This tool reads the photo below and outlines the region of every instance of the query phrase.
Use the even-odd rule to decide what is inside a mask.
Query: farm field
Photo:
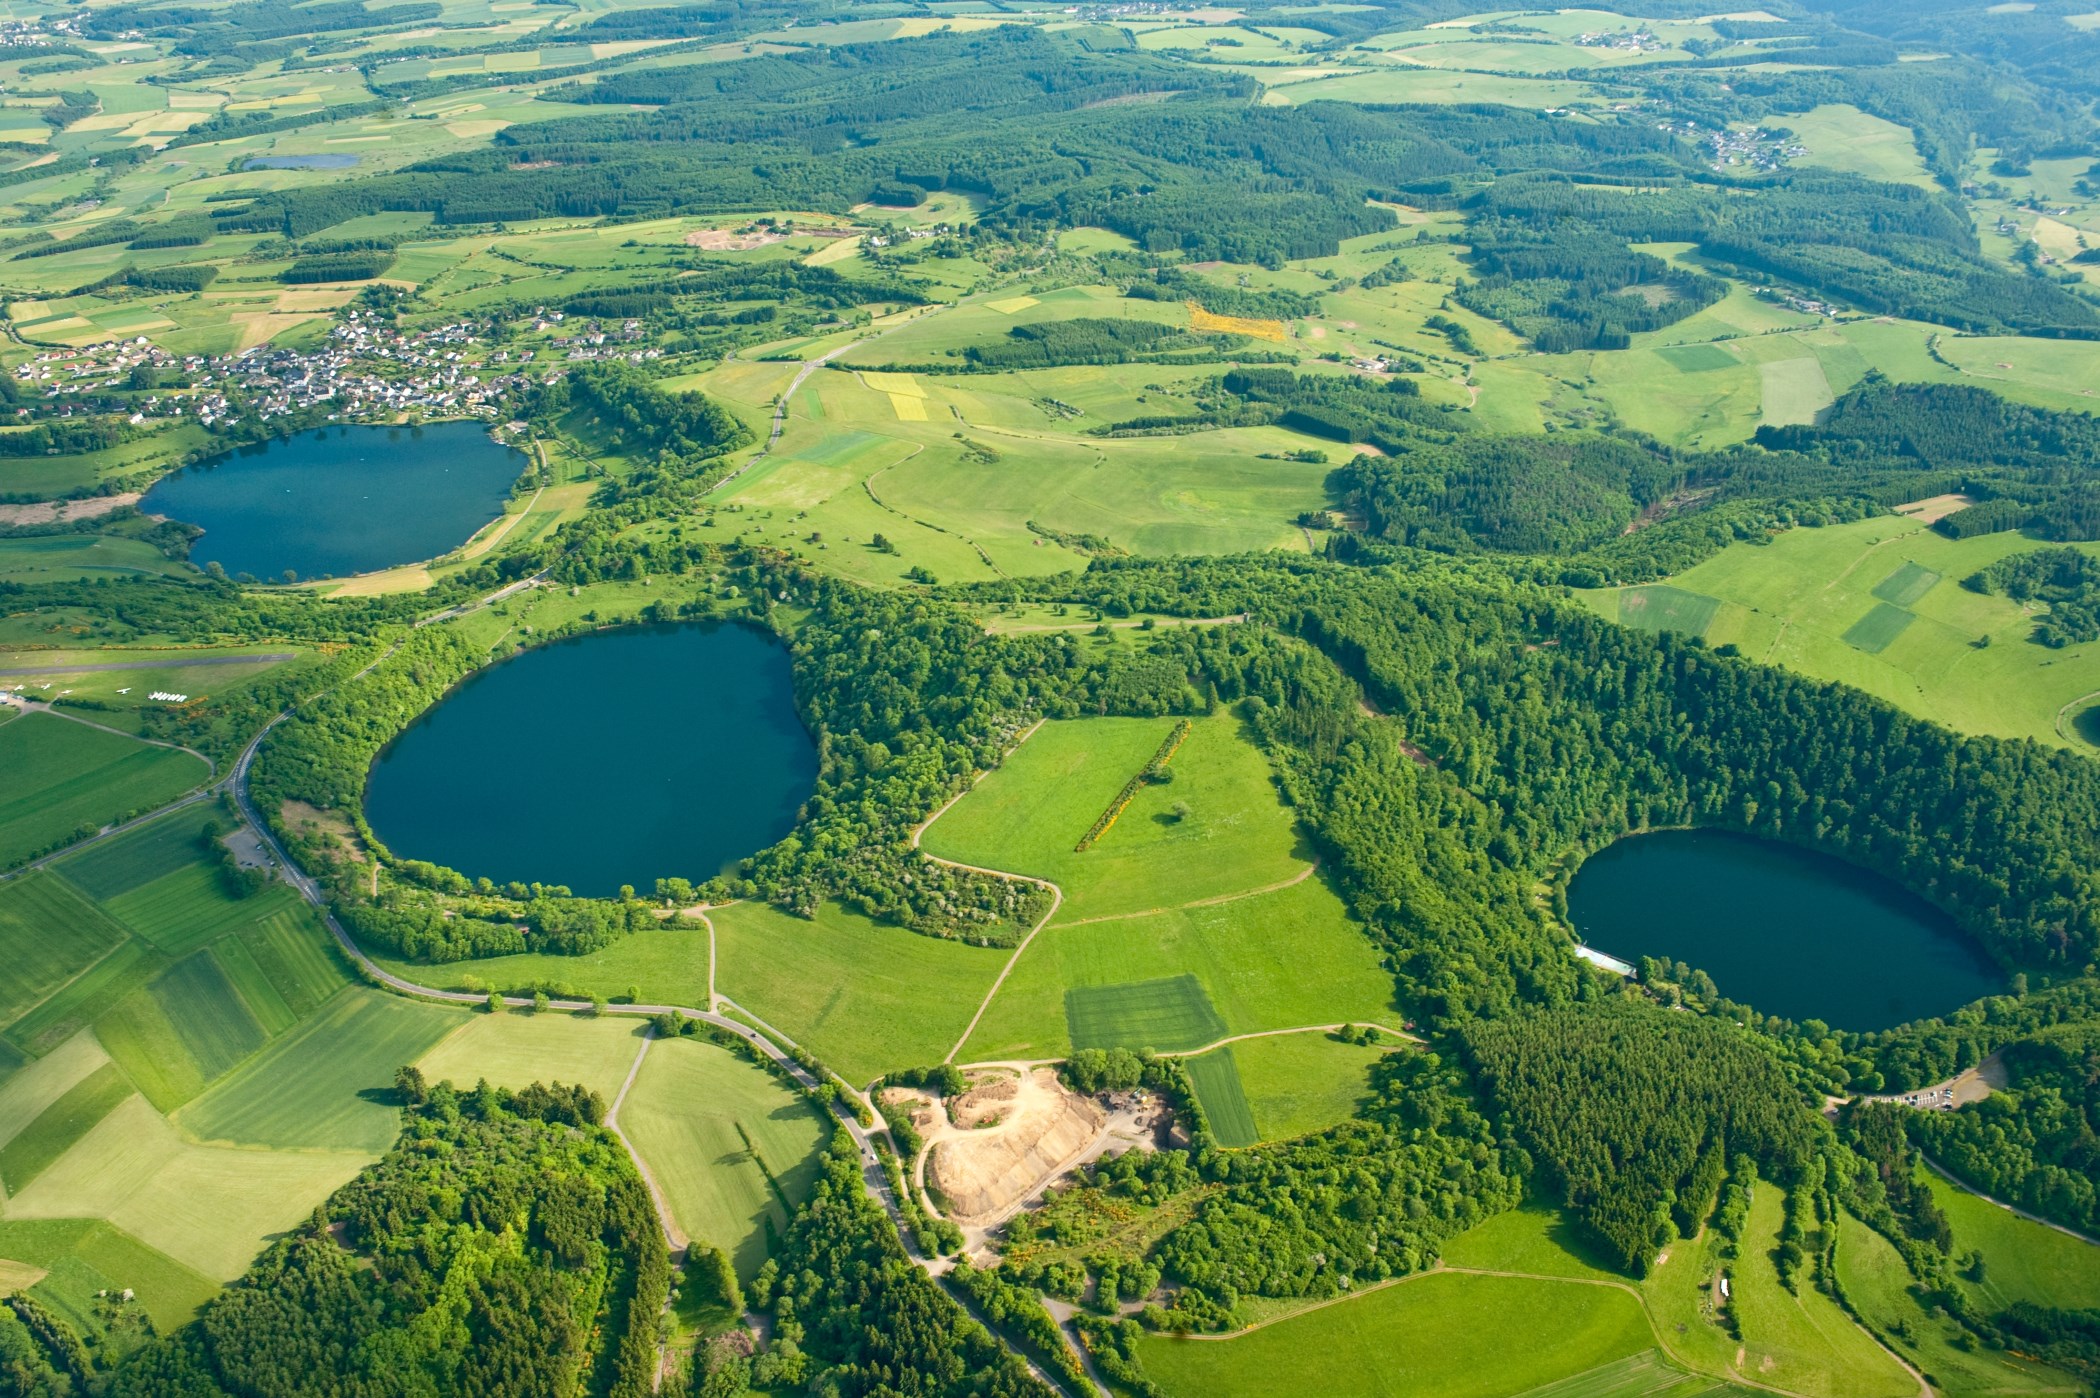
[[[391,1099],[394,1073],[462,1024],[464,1012],[359,988],[348,988],[174,1114],[173,1122],[188,1138],[281,1150],[355,1150],[378,1156],[399,1131],[399,1110]]]
[[[127,1098],[7,1202],[7,1220],[104,1219],[188,1267],[222,1282],[244,1271],[269,1236],[297,1222],[374,1157],[364,1151],[275,1151],[189,1144],[141,1095]]]
[[[829,1126],[808,1103],[765,1071],[716,1045],[690,1040],[669,1040],[651,1044],[619,1113],[619,1125],[648,1163],[678,1223],[688,1236],[720,1247],[731,1256],[742,1279],[748,1281],[766,1257],[768,1228],[785,1229],[789,1209],[806,1199],[814,1183],[817,1151],[829,1137]]]
[[[218,1288],[216,1280],[181,1263],[109,1223],[87,1219],[24,1220],[0,1219],[0,1259],[46,1274],[27,1291],[80,1330],[92,1329],[97,1291],[132,1288],[143,1310],[163,1333],[187,1323]]]
[[[1168,763],[1172,781],[1146,785],[1105,835],[1083,854],[1072,848],[1172,733],[1175,719],[1087,719],[1048,721],[925,830],[921,847],[942,858],[1050,879],[1065,891],[1058,923],[1168,908],[1282,882],[1303,873],[1307,862],[1288,812],[1278,801],[1266,761],[1229,715],[1200,719]]]
[[[1369,1095],[1372,1066],[1391,1049],[1344,1043],[1324,1033],[1269,1035],[1237,1042],[1230,1050],[1237,1067],[1237,1077],[1262,1141],[1287,1140],[1330,1128],[1354,1116],[1361,1102]]]
[[[1233,1047],[1227,1046],[1188,1060],[1186,1065],[1197,1100],[1219,1144],[1228,1149],[1255,1145],[1263,1139],[1242,1084]]]
[[[646,1033],[646,1023],[632,1018],[603,1018],[553,1012],[449,1015],[444,1037],[416,1061],[430,1083],[449,1080],[465,1091],[483,1079],[500,1088],[518,1090],[537,1082],[579,1084],[600,1094],[609,1106],[617,1099]]]
[[[52,873],[39,871],[0,886],[0,957],[10,969],[0,982],[0,1021],[13,1022],[125,941],[125,930]]]
[[[208,778],[209,766],[192,754],[146,744],[50,714],[33,712],[0,727],[0,768],[11,775],[5,792],[0,794],[0,868],[13,866],[60,843],[81,828],[97,827],[168,802]]]
[[[861,1085],[890,1070],[940,1062],[957,1041],[1010,954],[1005,949],[973,947],[874,922],[835,905],[823,905],[816,921],[805,921],[767,905],[746,903],[711,911],[718,938],[718,991],[800,1042],[850,1082]]]
[[[1656,1343],[1638,1299],[1619,1286],[1447,1273],[1424,1274],[1272,1323],[1251,1333],[1219,1340],[1179,1339],[1148,1335],[1138,1343],[1147,1373],[1178,1398],[1348,1393],[1370,1398],[1503,1398],[1641,1354]],[[1526,1344],[1481,1345],[1481,1336],[1523,1332]]]
[[[2012,600],[1967,591],[1960,580],[2010,554],[2047,545],[2007,532],[1954,541],[1906,518],[1890,515],[1842,525],[1790,530],[1763,546],[1738,544],[1672,578],[1669,584],[1579,593],[1594,611],[1625,624],[1701,635],[1712,645],[1732,644],[1749,657],[1865,690],[1920,716],[1963,730],[2093,750],[2065,720],[2064,707],[2100,689],[2100,643],[2053,650],[2031,642],[2032,616]]]
[[[1215,1015],[1212,1021],[1193,1008],[1168,1022],[1186,1026],[1179,1042],[1153,1042],[1159,1023],[1143,1013],[1095,1032],[1108,1042],[1167,1050],[1193,1049],[1210,1040],[1193,1037],[1222,1024],[1230,1035],[1311,1025],[1391,1020],[1391,980],[1380,968],[1377,953],[1324,882],[1315,877],[1283,889],[1226,902],[1087,924],[1053,923],[1036,937],[998,992],[960,1056],[965,1061],[1064,1057],[1079,1026],[1073,1007],[1105,989],[1131,988],[1191,977],[1190,998]]]

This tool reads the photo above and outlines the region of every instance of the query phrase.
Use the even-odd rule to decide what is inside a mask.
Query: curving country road
[[[241,813],[276,861],[281,876],[313,907],[345,955],[375,983],[406,996],[452,1004],[486,1004],[489,996],[419,985],[389,971],[370,958],[335,917],[319,885],[291,860],[254,804],[249,789],[249,772],[267,734],[290,714],[288,710],[272,719],[245,747],[225,782]],[[847,1105],[833,1101],[832,1113],[850,1136],[859,1155],[864,1189],[887,1215],[908,1258],[964,1310],[999,1335],[970,1298],[947,1283],[936,1260],[921,1253],[873,1144],[878,1135],[888,1140],[887,1127],[863,1128]],[[606,1006],[601,1013],[647,1018],[674,1012],[738,1036],[814,1094],[823,1084],[766,1034],[737,1019],[701,1007],[639,1003]],[[1007,1346],[1038,1380],[1059,1393],[1065,1387],[1027,1355],[1011,1345]],[[549,1001],[549,1008],[572,1012],[592,1009],[589,1001],[558,999]],[[507,1007],[529,1007],[533,1001],[524,997],[499,997]]]

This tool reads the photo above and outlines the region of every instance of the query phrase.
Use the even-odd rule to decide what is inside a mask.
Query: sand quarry
[[[1073,1165],[1099,1151],[1109,1120],[1099,1104],[1066,1090],[1050,1067],[993,1069],[946,1111],[929,1097],[914,1093],[914,1123],[928,1141],[928,1182],[946,1199],[948,1216],[964,1227],[986,1228],[1001,1221]]]

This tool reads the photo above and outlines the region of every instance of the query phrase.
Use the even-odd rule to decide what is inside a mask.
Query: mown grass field
[[[116,1064],[105,1063],[77,1082],[10,1138],[0,1150],[0,1186],[17,1192],[30,1183],[134,1091]]]
[[[0,1079],[0,1148],[4,1146],[70,1089],[110,1060],[92,1035],[79,1035],[39,1059],[25,1061],[4,1079]]]
[[[1656,1343],[1639,1302],[1630,1292],[1611,1285],[1446,1273],[1425,1275],[1287,1318],[1242,1336],[1215,1341],[1146,1335],[1138,1349],[1147,1372],[1176,1398],[1234,1398],[1238,1395],[1357,1395],[1361,1398],[1505,1398],[1645,1352]],[[1497,1343],[1494,1337],[1519,1334],[1524,1343]]]
[[[466,1018],[464,1011],[351,987],[190,1102],[172,1118],[184,1134],[195,1140],[285,1150],[384,1151],[399,1131],[399,1113],[391,1091],[396,1069],[415,1062]]]
[[[95,1028],[105,1047],[158,1110],[168,1113],[197,1095],[209,1083],[264,1046],[269,1037],[212,951],[207,947],[177,962],[99,1019]]]
[[[971,947],[871,921],[833,905],[824,905],[816,921],[805,921],[763,904],[739,904],[710,913],[718,935],[718,989],[810,1049],[851,1083],[864,1084],[888,1070],[940,1062],[959,1038],[1008,956],[1004,949]]]
[[[295,1224],[373,1158],[365,1151],[280,1151],[191,1144],[141,1095],[128,1097],[6,1204],[8,1220],[102,1218],[193,1270],[224,1282],[240,1274],[271,1235]]]
[[[0,1022],[13,1022],[125,941],[125,930],[56,875],[48,871],[37,871],[0,886],[0,962],[9,969],[0,979]]]
[[[1071,1048],[1066,996],[1074,990],[1194,977],[1230,1034],[1315,1025],[1391,1020],[1392,981],[1380,967],[1377,952],[1318,876],[1279,890],[1210,905],[1082,925],[1054,924],[1037,935],[996,995],[962,1053],[964,1061],[1065,1056]]]
[[[0,727],[0,768],[10,775],[4,791],[0,791],[0,867],[10,866],[48,848],[82,826],[99,826],[174,799],[209,776],[209,766],[192,754],[145,744],[46,713],[32,713]]]
[[[1244,1089],[1232,1046],[1227,1046],[1188,1060],[1186,1067],[1199,1104],[1219,1144],[1228,1148],[1252,1146],[1264,1139]]]
[[[784,1229],[788,1208],[805,1201],[814,1183],[816,1153],[828,1136],[829,1126],[805,1100],[757,1067],[714,1045],[688,1039],[652,1043],[619,1114],[620,1127],[647,1161],[681,1229],[728,1252],[747,1282],[765,1259],[767,1222]]]
[[[31,1290],[31,1295],[64,1316],[77,1330],[87,1333],[94,1329],[96,1292],[132,1288],[141,1307],[163,1334],[186,1324],[218,1288],[217,1281],[179,1262],[111,1224],[89,1219],[26,1220],[10,1218],[0,1222],[0,1256],[48,1273]]]
[[[632,1018],[602,1018],[559,1013],[452,1014],[448,1015],[444,1037],[416,1062],[430,1082],[450,1080],[465,1091],[483,1079],[500,1088],[519,1089],[536,1082],[579,1084],[600,1094],[610,1107],[626,1080],[648,1028],[645,1022]]]
[[[1225,1036],[1225,1027],[1196,976],[1188,974],[1139,982],[1076,987],[1066,991],[1064,1009],[1073,1049],[1125,1048],[1176,1051],[1198,1048]]]
[[[1286,1140],[1324,1130],[1352,1117],[1369,1092],[1371,1066],[1388,1051],[1380,1047],[1346,1044],[1325,1033],[1270,1035],[1240,1041],[1231,1046],[1239,1083],[1262,1140]]]
[[[1104,836],[1082,854],[1073,847],[1173,731],[1175,719],[1116,718],[1048,721],[924,831],[922,848],[938,857],[1051,879],[1065,891],[1059,923],[1173,907],[1282,882],[1303,871],[1308,862],[1288,812],[1279,802],[1266,759],[1238,731],[1238,720],[1223,714],[1198,721],[1168,765],[1172,781],[1145,786]]]
[[[1918,715],[1966,731],[2092,749],[2062,711],[2100,688],[2100,642],[2052,650],[2032,642],[2033,615],[2009,599],[1970,592],[1959,581],[2008,555],[2048,545],[2010,532],[1952,541],[1910,520],[1891,515],[1838,526],[1789,530],[1765,545],[1737,544],[1669,580],[1670,602],[1660,611],[1644,600],[1663,590],[1654,586],[1583,593],[1584,601],[1607,618],[1650,625],[1669,615],[1700,634],[1712,645],[1732,644],[1751,658],[1860,688]]]

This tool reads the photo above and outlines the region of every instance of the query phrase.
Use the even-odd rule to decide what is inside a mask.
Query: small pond
[[[270,169],[318,169],[322,170],[347,168],[358,165],[360,158],[356,153],[333,153],[294,154],[253,157],[243,163],[243,170]]]
[[[510,488],[528,464],[525,454],[495,441],[477,422],[450,422],[421,427],[342,426],[310,431],[242,448],[176,472],[157,483],[139,504],[143,511],[184,521],[206,530],[190,551],[195,564],[218,563],[229,573],[276,581],[289,569],[301,578],[350,575],[437,557],[457,547],[501,513]]]
[[[1590,858],[1577,872],[1567,893],[1571,918],[1585,944],[1636,965],[1643,956],[1684,962],[1711,975],[1723,996],[1792,1020],[1817,1018],[1835,1027],[1866,1032],[1944,1013],[2004,987],[1997,970],[1946,914],[1887,880],[1839,860],[1786,845],[1718,831],[1680,830],[1622,839]]]
[[[431,861],[476,878],[566,885],[580,895],[610,896],[626,883],[647,894],[658,877],[707,878],[786,836],[815,783],[817,752],[795,709],[787,651],[766,632],[738,624],[684,623],[625,627],[590,633],[527,651],[471,676],[395,739],[371,768],[365,808],[373,830],[398,857]]]

